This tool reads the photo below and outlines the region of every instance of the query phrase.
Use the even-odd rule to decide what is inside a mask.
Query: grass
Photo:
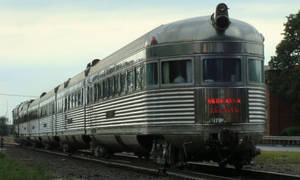
[[[52,179],[52,176],[44,169],[39,165],[34,167],[28,167],[15,160],[10,159],[6,157],[5,156],[4,154],[0,152],[0,179],[11,180],[48,180]]]
[[[280,152],[266,151],[262,151],[261,155],[257,156],[254,160],[254,163],[261,164],[300,164],[300,152]]]

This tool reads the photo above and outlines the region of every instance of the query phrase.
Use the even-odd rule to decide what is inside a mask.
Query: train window
[[[158,63],[150,63],[146,64],[146,84],[151,86],[152,85],[157,85],[158,83]]]
[[[103,82],[103,97],[105,98],[106,97],[108,93],[107,92],[107,82],[105,79]]]
[[[93,95],[94,90],[92,85],[90,88],[90,93],[89,91],[90,97],[90,104],[94,103],[93,102],[93,97],[94,93]]]
[[[70,94],[68,97],[68,101],[67,99],[68,105],[67,110],[70,110]]]
[[[74,108],[75,103],[74,94],[72,92],[71,97],[71,109]]]
[[[120,93],[124,92],[125,91],[125,87],[126,75],[125,73],[122,73],[120,77]]]
[[[98,83],[95,83],[94,86],[94,101],[95,103],[98,99]]]
[[[67,108],[68,104],[67,106],[68,102],[67,104],[68,100],[67,102],[67,95],[64,99],[64,112],[68,111],[67,110]]]
[[[46,111],[45,116],[49,116],[50,114],[50,104],[49,102],[46,106]]]
[[[81,90],[77,91],[77,96],[78,106],[82,105],[81,104],[81,99],[80,95],[81,95],[80,91]]]
[[[263,61],[260,60],[250,59],[248,61],[248,69],[249,81],[251,82],[262,83],[263,81]]]
[[[55,107],[54,109],[55,105],[54,107],[54,102],[52,102],[51,105],[51,115],[55,114]]]
[[[101,97],[102,99],[102,85],[101,87],[102,82],[99,82],[98,85],[98,101]]]
[[[114,78],[114,88],[115,86],[114,91],[115,89],[114,93],[116,96],[119,92],[119,77],[117,74]]]
[[[108,81],[109,85],[108,83],[109,91],[109,96],[113,96],[114,88],[114,81],[113,77],[110,77]]]
[[[45,105],[44,108],[44,116],[48,116],[49,112],[49,103]]]
[[[136,68],[135,73],[136,89],[143,89],[143,81],[144,67],[142,66],[140,66]]]
[[[89,95],[90,87],[87,87],[86,100],[87,102],[85,103],[89,104],[90,102],[89,101],[90,93]]]
[[[78,104],[76,103],[78,103],[77,99],[77,95],[75,91],[73,94],[74,104],[73,102],[74,106],[73,105],[74,108],[78,106]]]
[[[128,71],[127,74],[127,90],[128,92],[132,92],[133,90],[134,84],[133,79],[134,81],[133,77],[134,73],[133,75],[133,71]]]
[[[204,82],[208,83],[217,82],[240,82],[241,80],[241,63],[240,59],[234,58],[228,58],[222,59],[224,58],[219,58],[217,59],[204,59],[203,64],[203,76]]]
[[[166,61],[162,62],[162,70],[161,68],[162,74],[162,83],[164,84],[168,84],[187,83],[192,83],[192,61],[190,60],[176,60],[174,61]]]
[[[83,105],[84,101],[84,89],[82,87],[81,91],[80,95],[81,93],[81,105]]]

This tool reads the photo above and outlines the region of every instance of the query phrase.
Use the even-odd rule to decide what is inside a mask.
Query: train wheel
[[[44,145],[44,149],[49,150],[51,149],[51,145],[47,143]]]
[[[243,164],[239,163],[235,163],[237,164],[234,164],[235,169],[237,170],[241,170],[243,168]]]
[[[99,146],[97,146],[97,147],[93,149],[93,153],[95,157],[101,157],[100,154],[99,150]]]
[[[69,153],[69,155],[72,151],[71,152],[71,147],[67,144],[63,144],[62,149],[64,153]]]
[[[225,161],[222,161],[218,162],[219,167],[221,168],[225,168],[227,164],[227,162]]]
[[[102,146],[97,146],[94,150],[94,154],[96,157],[100,157],[109,158],[110,156],[110,154],[106,148]]]

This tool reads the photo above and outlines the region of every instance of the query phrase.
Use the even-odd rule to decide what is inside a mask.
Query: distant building
[[[288,102],[280,100],[277,94],[272,93],[270,92],[270,88],[268,83],[266,80],[266,98],[267,112],[266,131],[266,135],[269,136],[278,136],[283,129],[290,127],[296,126],[300,126],[300,120],[292,120],[291,115],[291,106]],[[267,67],[265,67],[265,72],[266,76],[275,76],[279,73],[278,72],[277,70],[273,70]]]
[[[8,118],[4,116],[1,116],[0,119],[0,124],[8,124]]]

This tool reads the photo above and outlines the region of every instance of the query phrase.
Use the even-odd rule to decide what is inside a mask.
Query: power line
[[[28,97],[35,98],[39,96],[26,95],[14,94],[12,94],[0,93],[1,96],[9,96],[22,97]]]

